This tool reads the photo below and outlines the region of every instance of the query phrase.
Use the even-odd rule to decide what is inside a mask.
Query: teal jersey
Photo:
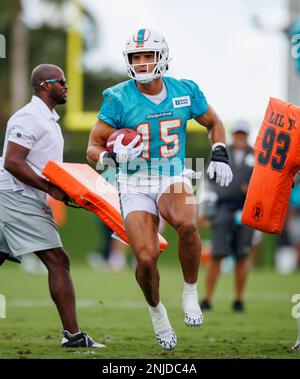
[[[169,77],[163,77],[164,82],[167,90],[167,95],[166,99],[157,105],[150,100],[139,91],[134,80],[130,80],[119,84],[113,87],[106,89],[103,93],[104,100],[97,117],[116,129],[128,128],[132,129],[141,134],[144,145],[144,149],[140,159],[128,163],[128,172],[132,173],[138,170],[149,170],[154,173],[170,175],[177,175],[181,173],[184,167],[187,121],[202,115],[207,111],[208,105],[205,96],[200,90],[197,84],[189,80],[179,80]]]

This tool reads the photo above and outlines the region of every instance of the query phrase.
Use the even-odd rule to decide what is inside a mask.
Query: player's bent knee
[[[198,232],[197,226],[195,222],[188,220],[183,220],[185,221],[178,222],[175,226],[176,229],[180,237],[188,237]]]
[[[156,256],[152,255],[149,251],[145,250],[142,253],[137,256],[137,265],[141,268],[149,268],[154,266],[157,262],[158,256]]]

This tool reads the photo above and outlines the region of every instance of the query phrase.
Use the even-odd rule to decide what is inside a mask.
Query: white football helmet
[[[123,53],[125,60],[126,65],[128,72],[128,76],[138,82],[143,84],[148,83],[157,78],[161,76],[167,71],[168,67],[168,63],[170,62],[168,45],[164,37],[155,31],[150,29],[139,29],[136,33],[131,36],[126,45],[125,50]],[[155,61],[150,64],[155,64],[155,66],[151,72],[143,73],[137,73],[134,66],[131,61],[131,55],[134,53],[138,53],[141,52],[155,52]]]

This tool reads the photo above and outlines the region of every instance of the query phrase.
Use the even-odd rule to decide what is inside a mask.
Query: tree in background
[[[28,53],[28,41],[27,28],[24,22],[23,15],[22,0],[1,0],[0,7],[0,23],[1,27],[0,32],[5,35],[8,40],[8,60],[1,60],[1,82],[0,82],[2,91],[1,96],[5,96],[5,100],[1,98],[1,103],[8,107],[8,98],[7,94],[9,94],[11,100],[10,105],[10,111],[13,112],[25,103],[27,98],[27,91]],[[2,66],[9,62],[9,67],[6,67],[6,70],[2,71]],[[4,76],[4,72],[10,74]]]
[[[30,8],[33,4],[29,1],[15,0],[1,0],[0,5],[0,33],[7,38],[8,58],[0,61],[1,76],[0,83],[2,91],[0,99],[3,106],[0,112],[0,122],[6,118],[8,113],[13,113],[27,102],[28,98],[28,77],[30,72],[36,61],[43,62],[51,62],[59,65],[59,61],[63,61],[62,67],[65,66],[64,58],[65,54],[65,36],[68,25],[68,16],[71,4],[70,0],[39,0],[41,7],[41,14],[36,14],[36,19],[39,20],[37,27],[29,24],[26,20],[26,14],[31,12]],[[91,32],[87,34],[91,42],[90,36],[97,36],[97,30],[96,23],[92,15],[85,9],[83,9],[83,15],[85,24],[87,24]],[[42,31],[46,31],[55,34],[52,39],[52,44],[49,44],[50,37],[45,40],[38,34]],[[36,49],[32,48],[35,39],[39,40],[40,43]],[[46,47],[47,53],[40,54]],[[39,12],[35,8],[33,12]],[[41,35],[45,38],[45,32]],[[59,59],[58,50],[61,54]]]
[[[60,0],[39,0],[40,8],[34,10],[35,18],[25,16],[32,13],[30,7],[32,2],[17,0],[0,0],[0,33],[5,36],[9,53],[7,59],[0,59],[0,156],[2,152],[2,144],[7,120],[14,111],[22,106],[29,100],[31,93],[29,78],[31,70],[37,65],[45,62],[55,64],[66,70],[66,48],[70,1]],[[102,102],[102,90],[128,78],[124,75],[110,71],[84,70],[84,109],[97,112]],[[74,133],[64,130],[66,145],[66,159],[72,161],[85,161],[85,153],[87,137],[87,133]],[[88,10],[84,10],[84,26],[82,32],[84,39],[84,52],[95,46],[98,26]],[[18,43],[14,42],[16,35],[19,39]],[[24,28],[20,35],[16,31]],[[63,108],[58,111],[63,116]]]

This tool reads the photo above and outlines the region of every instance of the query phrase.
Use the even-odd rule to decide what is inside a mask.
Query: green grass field
[[[133,275],[133,271],[129,269],[119,273],[103,272],[95,272],[84,264],[75,263],[71,269],[78,299],[78,316],[81,328],[97,340],[107,345],[107,349],[79,350],[64,350],[59,347],[60,337],[60,321],[48,294],[47,279],[46,275],[33,275],[22,272],[19,266],[9,262],[1,268],[0,281],[0,292],[6,296],[7,304],[7,319],[0,319],[0,358],[197,358],[300,358],[300,352],[291,352],[290,348],[297,337],[296,320],[291,317],[291,296],[299,291],[299,275],[280,276],[268,270],[251,273],[246,293],[246,314],[234,314],[230,309],[232,298],[232,274],[224,274],[218,283],[213,312],[205,314],[205,325],[197,329],[187,328],[183,323],[181,304],[182,276],[178,265],[167,265],[167,258],[161,257],[161,297],[168,310],[170,320],[177,334],[178,342],[177,348],[172,352],[163,351],[156,342],[147,308]],[[201,270],[199,284],[200,295],[203,287],[204,273]]]

